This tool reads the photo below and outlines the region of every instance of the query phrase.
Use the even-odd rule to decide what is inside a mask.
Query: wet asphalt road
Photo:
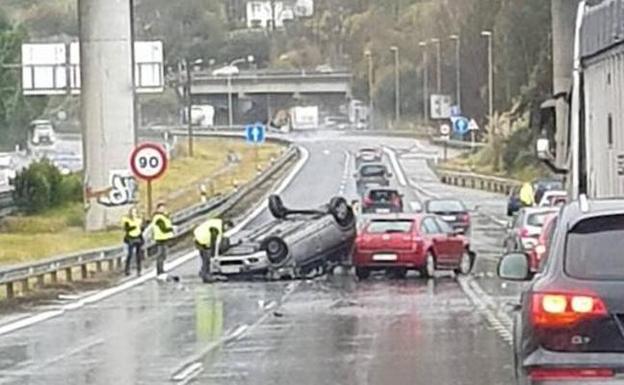
[[[231,282],[213,285],[202,285],[197,277],[198,261],[194,259],[174,271],[182,278],[180,284],[151,281],[99,302],[85,305],[48,320],[0,337],[0,384],[315,384],[512,384],[511,356],[504,304],[516,297],[518,286],[504,285],[493,276],[504,229],[491,216],[502,219],[505,198],[497,195],[440,185],[424,160],[435,157],[436,150],[426,144],[407,139],[352,137],[324,133],[322,139],[311,135],[298,140],[310,153],[309,160],[282,195],[288,206],[305,207],[324,203],[337,194],[355,198],[352,154],[360,145],[381,144],[395,150],[405,178],[403,188],[406,204],[433,196],[459,196],[469,205],[481,205],[473,220],[472,244],[479,254],[474,277],[460,281],[443,274],[435,280],[425,281],[414,275],[403,281],[393,281],[380,276],[366,282],[356,282],[351,276],[341,275],[297,282]],[[249,225],[254,226],[270,218],[264,212]],[[48,304],[46,311],[64,305],[60,302]]]

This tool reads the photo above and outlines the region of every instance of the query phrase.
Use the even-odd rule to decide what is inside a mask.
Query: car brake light
[[[392,198],[392,205],[398,207],[402,206],[401,205],[401,201],[400,197],[396,196]]]
[[[464,223],[469,223],[470,221],[470,216],[467,214],[462,214],[459,216],[459,220]]]
[[[540,244],[535,247],[535,251],[537,259],[540,260],[546,251],[546,247],[544,245]]]
[[[368,206],[372,205],[373,201],[368,197],[364,197],[363,200],[363,206],[367,207]]]
[[[522,238],[528,237],[529,236],[529,232],[527,228],[523,228],[519,229],[519,236]]]
[[[596,368],[581,369],[569,368],[534,368],[529,371],[530,378],[533,380],[560,380],[584,378],[608,378],[614,376],[614,372],[612,369]]]
[[[590,295],[580,294],[544,293],[535,293],[532,297],[532,310],[531,315],[533,324],[538,327],[556,327],[568,326],[586,318],[602,317],[607,315],[607,310],[603,301],[598,297]]]

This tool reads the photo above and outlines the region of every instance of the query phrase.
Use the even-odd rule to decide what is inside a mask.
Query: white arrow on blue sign
[[[470,123],[468,119],[464,117],[457,117],[453,119],[453,131],[458,134],[460,135],[464,135],[469,131],[469,127]]]
[[[266,136],[266,128],[262,123],[258,122],[257,123],[248,125],[245,127],[245,131],[246,141],[251,144],[261,144],[265,142]]]

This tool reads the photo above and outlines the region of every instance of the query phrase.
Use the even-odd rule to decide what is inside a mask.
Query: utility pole
[[[374,103],[373,99],[374,97],[374,70],[372,53],[370,50],[366,50],[364,53],[367,59],[368,67],[368,86],[369,108],[369,126],[374,126],[374,115],[373,117]]]
[[[391,53],[392,51],[394,55],[395,89],[395,124],[400,121],[400,107],[401,103],[400,96],[400,82],[399,49],[397,46],[390,47]]]
[[[492,31],[482,31],[481,34],[482,36],[487,38],[488,44],[488,116],[490,125],[494,125],[493,119],[494,113],[494,109],[493,105],[494,101],[494,93],[493,58],[493,46]]]
[[[436,79],[437,83],[437,93],[441,95],[442,84],[441,63],[441,43],[440,39],[436,38],[434,38],[430,41],[435,44],[436,44],[437,69],[436,68],[437,75]]]
[[[461,39],[459,35],[452,35],[448,38],[455,41],[456,43],[455,57],[456,71],[456,104],[461,112],[461,55],[460,57],[461,51]]]
[[[188,140],[188,156],[193,158],[194,154],[194,143],[193,132],[192,109],[192,91],[191,93],[192,82],[191,75],[192,77],[191,67],[191,63],[189,59],[185,58],[184,62],[186,78],[186,108],[187,118]]]
[[[419,44],[422,50],[423,56],[422,60],[423,72],[423,118],[424,122],[428,122],[428,101],[429,97],[428,82],[429,78],[428,63],[427,46],[427,42],[421,41]]]

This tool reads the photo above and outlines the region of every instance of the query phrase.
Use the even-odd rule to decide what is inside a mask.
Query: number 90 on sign
[[[140,179],[149,180],[157,179],[159,177],[165,172],[167,165],[167,159],[166,154],[160,145],[151,143],[146,143],[137,147],[133,152],[131,158],[131,168],[135,176]]]

